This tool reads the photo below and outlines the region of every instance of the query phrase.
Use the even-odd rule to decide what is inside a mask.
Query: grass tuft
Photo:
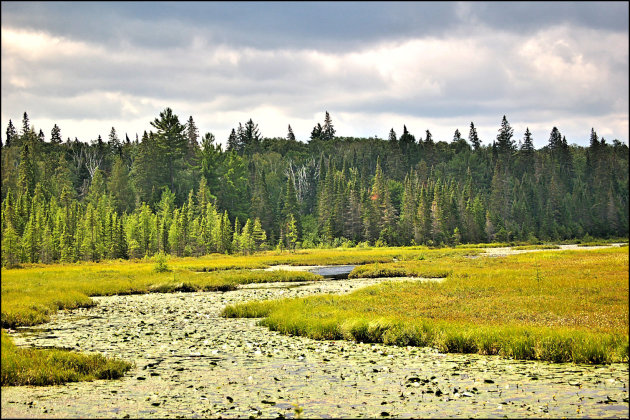
[[[31,385],[54,385],[68,382],[87,381],[97,379],[114,379],[122,377],[128,370],[132,368],[132,364],[116,359],[107,358],[98,354],[81,354],[65,350],[55,349],[30,349],[18,348],[2,330],[1,341],[2,358],[1,363],[1,386]]]

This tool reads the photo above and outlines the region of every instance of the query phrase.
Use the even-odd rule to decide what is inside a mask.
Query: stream
[[[47,324],[19,330],[11,335],[18,346],[65,347],[84,352],[96,352],[134,362],[136,366],[122,378],[42,387],[2,387],[2,418],[19,417],[138,417],[293,418],[301,411],[301,417],[333,418],[446,417],[628,417],[628,363],[596,366],[508,360],[494,356],[442,354],[431,348],[399,347],[343,341],[318,341],[302,337],[285,336],[256,325],[256,319],[226,319],[218,316],[225,305],[246,301],[311,295],[319,293],[344,293],[384,281],[436,281],[427,279],[349,279],[314,282],[251,284],[229,292],[155,294],[96,297],[97,307],[59,312]]]

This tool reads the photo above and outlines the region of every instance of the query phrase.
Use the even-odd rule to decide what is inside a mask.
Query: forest
[[[519,140],[504,115],[495,139],[483,146],[471,121],[467,139],[456,129],[451,141],[434,141],[429,130],[417,138],[404,127],[400,136],[391,128],[388,139],[338,137],[328,111],[323,122],[315,124],[308,141],[297,140],[289,124],[286,138],[265,138],[252,118],[231,130],[225,151],[211,132],[201,136],[191,115],[184,123],[167,107],[150,124],[149,130],[132,140],[112,127],[107,139],[86,141],[62,139],[61,129],[55,124],[49,138],[31,124],[25,111],[20,132],[10,120],[1,149],[2,266],[15,267],[21,264],[140,258],[160,253],[178,256],[197,256],[215,253],[249,253],[264,249],[425,245],[438,246],[499,241],[553,241],[586,238],[628,237],[628,146],[616,139],[609,143],[592,129],[588,148],[569,143],[556,126],[551,129],[547,145],[535,150],[529,128]]]

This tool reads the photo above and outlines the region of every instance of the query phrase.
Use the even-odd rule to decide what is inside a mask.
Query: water
[[[389,346],[341,341],[320,341],[277,334],[257,325],[254,319],[224,319],[218,315],[225,305],[246,301],[311,295],[317,293],[347,293],[384,279],[351,279],[292,284],[270,284],[265,288],[246,287],[225,293],[178,293],[98,297],[96,307],[58,313],[39,335],[30,330],[25,334],[13,333],[17,345],[70,347],[85,352],[97,352],[133,361],[136,366],[121,380],[88,382],[46,387],[6,387],[2,389],[2,417],[183,417],[264,418],[295,417],[295,407],[301,407],[303,417],[542,417],[628,417],[628,365],[587,366],[526,361],[514,361],[478,355],[441,354],[433,349]]]
[[[315,267],[309,270],[311,272],[322,276],[329,279],[347,279],[350,272],[354,269],[355,265],[334,265],[336,266],[331,266]]]

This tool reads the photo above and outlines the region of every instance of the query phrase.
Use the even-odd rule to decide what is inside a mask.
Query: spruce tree
[[[166,174],[167,184],[172,191],[176,191],[175,179],[178,173],[181,169],[181,161],[186,151],[187,143],[187,139],[185,135],[185,126],[180,123],[178,117],[172,112],[171,108],[166,108],[151,124],[157,130],[155,138],[156,157],[163,159],[162,168],[158,168]]]
[[[388,140],[393,143],[396,143],[397,141],[397,137],[395,132],[393,128],[391,128],[389,133]]]
[[[287,221],[286,226],[286,236],[287,246],[290,250],[294,252],[296,248],[297,244],[298,236],[298,231],[295,217],[291,214],[290,214]]]
[[[480,148],[481,144],[480,140],[479,140],[477,132],[473,122],[470,123],[470,128],[469,135],[468,139],[471,144],[473,148],[473,150],[477,151]]]
[[[56,144],[60,144],[62,143],[62,139],[60,129],[57,125],[55,123],[51,131],[51,143]]]
[[[228,138],[227,142],[226,151],[237,151],[239,145],[237,135],[235,129],[233,128]]]
[[[296,139],[292,129],[290,125],[288,125],[288,129],[287,140],[291,142],[294,141],[296,141]]]
[[[512,140],[513,133],[513,129],[508,122],[504,114],[497,138],[497,151],[499,155],[505,156],[505,155],[509,156],[515,149],[515,145],[514,140]]]
[[[325,115],[324,123],[321,130],[321,139],[327,141],[329,141],[333,139],[335,135],[335,131],[336,131],[333,126],[331,118],[328,112],[326,110]]]
[[[17,132],[11,120],[9,120],[9,121],[6,132],[6,142],[4,146],[9,147],[14,144],[17,139]]]

